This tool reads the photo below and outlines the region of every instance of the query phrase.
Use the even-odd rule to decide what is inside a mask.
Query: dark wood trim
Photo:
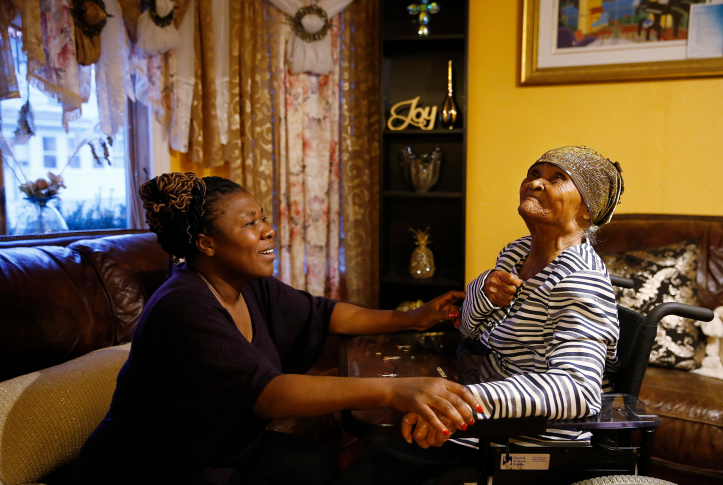
[[[6,193],[4,185],[4,167],[2,164],[6,163],[0,159],[0,236],[8,233],[7,225],[6,208]],[[0,152],[0,157],[4,157],[3,156]]]
[[[437,296],[437,291],[463,287],[465,264],[466,177],[468,98],[471,90],[468,80],[468,34],[469,0],[455,0],[444,6],[443,13],[432,19],[431,33],[427,38],[416,35],[417,28],[405,10],[402,1],[386,2],[380,0],[379,26],[380,32],[379,54],[380,58],[379,181],[379,308],[393,308],[402,300],[427,300]],[[388,129],[387,122],[390,106],[404,99],[420,95],[425,106],[443,102],[446,94],[447,62],[454,59],[455,100],[460,114],[454,129],[445,129],[439,124],[432,130],[409,128],[397,131]],[[436,187],[425,193],[414,192],[402,179],[398,159],[400,148],[409,145],[419,154],[438,146],[443,150],[444,158],[441,178]],[[436,265],[436,274],[429,280],[414,280],[409,275],[407,264],[414,248],[412,235],[404,229],[414,226],[431,228],[432,249]],[[420,83],[418,79],[434,75],[434,81]]]
[[[56,232],[45,234],[31,234],[14,236],[0,235],[0,243],[3,242],[33,240],[56,239],[70,237],[87,237],[85,236],[101,237],[149,232],[148,230],[138,229],[106,229],[102,230]]]
[[[130,133],[128,150],[129,156],[129,169],[127,173],[129,226],[134,229],[146,229],[145,214],[138,193],[140,186],[149,179],[152,172],[151,143],[149,131],[150,127],[149,111],[147,106],[141,103],[128,100],[127,105],[128,121],[127,126]]]

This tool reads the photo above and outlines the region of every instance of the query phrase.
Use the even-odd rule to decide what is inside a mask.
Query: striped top
[[[611,392],[608,376],[618,367],[616,350],[619,332],[615,295],[605,266],[586,238],[582,243],[566,249],[538,274],[523,283],[510,307],[504,308],[495,307],[483,292],[484,283],[491,270],[485,272],[469,284],[462,312],[461,331],[468,337],[479,340],[485,356],[479,359],[480,384],[468,385],[484,410],[478,419],[516,417],[545,416],[552,419],[566,419],[593,415],[599,412],[601,405],[601,392]],[[510,243],[499,254],[495,269],[517,275],[530,250],[531,237],[527,236]]]

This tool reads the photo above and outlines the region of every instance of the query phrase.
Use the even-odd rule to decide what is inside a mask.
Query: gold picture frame
[[[523,0],[521,71],[521,85],[532,85],[570,83],[582,83],[663,79],[723,76],[723,58],[687,59],[649,62],[641,61],[630,63],[594,65],[581,65],[570,67],[540,67],[538,59],[541,42],[551,43],[551,36],[541,40],[540,12],[544,2],[546,8],[557,5],[557,2],[548,0]],[[645,54],[644,49],[640,49],[640,56]]]

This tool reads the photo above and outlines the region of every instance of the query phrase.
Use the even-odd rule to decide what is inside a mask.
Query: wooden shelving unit
[[[417,36],[416,17],[410,16],[406,9],[411,0],[382,0],[380,4],[381,93],[380,148],[380,308],[394,308],[402,301],[422,299],[426,301],[451,289],[462,289],[464,285],[467,81],[467,32],[468,0],[440,0],[440,11],[432,15],[428,27],[431,35],[424,37]],[[453,129],[446,129],[437,121],[434,129],[428,131],[410,127],[402,131],[388,130],[386,124],[392,104],[420,96],[420,107],[437,106],[439,111],[446,95],[447,77],[447,62],[453,60],[453,80],[454,98],[460,114]],[[439,182],[427,193],[417,193],[404,182],[399,155],[404,146],[410,146],[417,155],[431,152],[437,146],[445,153]],[[413,235],[408,228],[430,228],[436,272],[432,279],[414,280],[408,270],[411,254],[415,247]]]

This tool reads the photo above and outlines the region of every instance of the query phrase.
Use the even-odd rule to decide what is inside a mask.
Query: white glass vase
[[[57,209],[47,203],[55,197],[28,197],[24,206],[18,216],[17,223],[13,231],[12,235],[39,234],[45,234],[53,232],[57,232],[68,231],[68,227],[64,219]]]

